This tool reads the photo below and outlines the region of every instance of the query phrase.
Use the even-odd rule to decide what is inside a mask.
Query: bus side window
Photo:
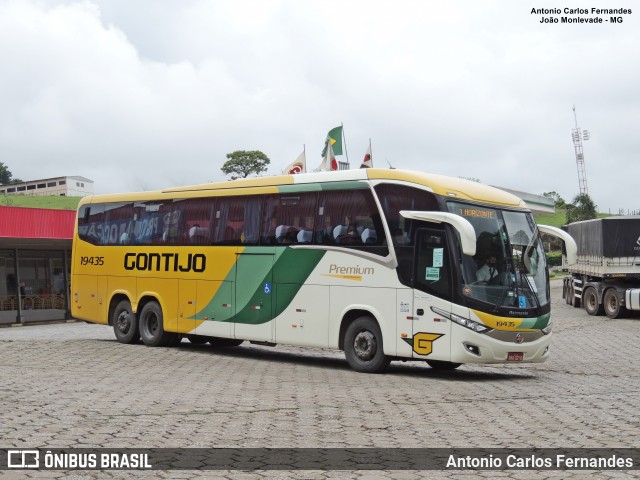
[[[242,244],[244,221],[244,202],[247,197],[223,197],[218,199],[216,207],[215,219],[214,236],[213,243],[223,245],[238,245]]]
[[[314,192],[297,192],[266,196],[264,201],[262,221],[261,244],[266,245],[313,243],[314,214],[318,195]]]
[[[371,191],[367,188],[359,188],[354,190],[334,191],[326,191],[321,194],[317,213],[316,226],[316,238],[318,243],[360,249],[383,256],[388,255],[388,249],[385,245],[384,231],[380,214],[378,210]]]
[[[173,216],[178,212],[182,220],[180,223],[180,228],[175,238],[176,244],[189,245],[211,245],[211,221],[215,199],[211,198],[201,198],[199,199],[184,199],[174,200],[173,209]]]
[[[436,211],[440,210],[436,198],[432,193],[425,190],[415,188],[402,185],[390,184],[380,184],[374,188],[380,202],[392,239],[393,244],[397,246],[405,246],[410,245],[413,233],[412,228],[413,222],[401,216],[399,212],[403,210],[432,211]]]
[[[241,236],[241,240],[243,244],[258,244],[260,237],[260,229],[261,209],[264,199],[262,196],[250,196],[245,198],[244,203],[243,228],[243,232]]]
[[[104,224],[104,220],[105,204],[90,204],[82,207],[81,208],[78,215],[78,235],[80,239],[95,245],[99,245],[102,244]]]

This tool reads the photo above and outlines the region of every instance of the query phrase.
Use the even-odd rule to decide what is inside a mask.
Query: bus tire
[[[189,334],[191,335],[186,335],[186,337],[189,341],[192,344],[197,345],[201,345],[206,344],[209,340],[209,338],[205,336],[199,335]]]
[[[450,371],[456,369],[463,364],[460,363],[456,363],[444,361],[434,360],[426,360],[427,363],[432,369],[440,371]]]
[[[589,315],[594,316],[601,315],[603,311],[603,307],[599,302],[597,293],[595,287],[587,287],[584,292],[583,297],[583,304],[584,308]]]
[[[139,328],[136,316],[133,312],[129,300],[121,300],[116,306],[112,313],[111,323],[114,329],[115,336],[118,342],[126,344],[134,344],[140,339]]]
[[[165,331],[163,327],[163,313],[159,304],[154,301],[149,301],[143,308],[140,314],[139,321],[139,325],[140,335],[144,344],[151,347],[164,346],[168,346],[175,342],[176,334]]]
[[[613,319],[620,318],[622,311],[621,300],[619,294],[615,288],[610,288],[605,291],[604,297],[603,299],[604,311],[609,318]]]
[[[345,356],[351,368],[358,372],[369,373],[376,373],[383,372],[389,365],[391,358],[385,355],[383,349],[383,340],[381,331],[379,326],[375,320],[368,316],[363,316],[355,319],[346,329],[344,339],[344,346]]]
[[[216,347],[236,347],[242,344],[244,340],[240,339],[225,338],[217,337],[212,337],[208,339],[211,346]]]

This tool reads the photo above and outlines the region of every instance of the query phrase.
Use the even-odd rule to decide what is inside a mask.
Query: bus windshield
[[[475,257],[463,255],[462,266],[462,292],[464,297],[489,304],[495,308],[503,308],[516,309],[518,314],[531,309],[538,309],[549,303],[549,297],[546,258],[537,228],[530,212],[502,210],[456,202],[448,202],[449,211],[465,218],[472,224],[476,232],[477,243]]]

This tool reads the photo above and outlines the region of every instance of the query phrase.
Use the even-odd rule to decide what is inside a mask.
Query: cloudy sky
[[[575,104],[579,125],[592,133],[584,148],[589,192],[601,211],[640,209],[640,9],[635,2],[557,2],[385,0],[179,0],[0,0],[0,159],[18,179],[28,180],[63,175],[80,175],[94,180],[96,193],[146,190],[225,179],[220,170],[227,153],[237,150],[262,150],[272,159],[269,174],[277,174],[306,148],[308,167],[318,167],[326,131],[344,123],[349,162],[357,168],[371,139],[375,166],[392,166],[477,179],[481,182],[533,193],[555,191],[569,201],[578,193],[578,177],[572,140]],[[561,6],[589,8],[612,4],[633,10],[618,24],[545,24],[530,9]]]

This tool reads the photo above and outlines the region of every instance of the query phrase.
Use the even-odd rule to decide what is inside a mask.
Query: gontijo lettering
[[[153,271],[194,272],[204,272],[206,268],[206,256],[203,254],[190,254],[181,256],[177,253],[126,253],[124,257],[124,266],[125,270]]]

